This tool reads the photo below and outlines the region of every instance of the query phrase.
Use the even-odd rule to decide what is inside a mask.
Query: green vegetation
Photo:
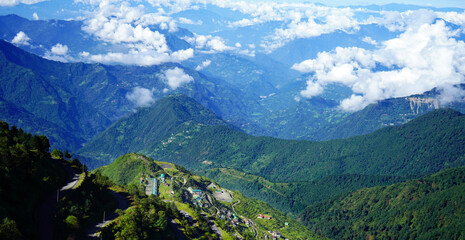
[[[66,174],[60,166],[59,162],[51,158],[49,152],[49,143],[47,138],[43,136],[32,135],[14,126],[10,128],[8,124],[4,122],[0,122],[0,239],[31,239],[37,237],[36,221],[34,216],[36,207],[40,204],[44,197],[65,181]]]
[[[387,185],[406,180],[406,177],[388,176],[371,176],[355,174],[332,175],[313,181],[304,182],[276,183],[269,181],[262,177],[244,173],[236,170],[223,168],[219,169],[212,169],[195,172],[215,180],[220,184],[226,188],[238,190],[243,194],[250,197],[259,199],[266,202],[275,208],[295,216],[303,210],[309,205],[347,192],[366,187],[371,187],[381,185]]]
[[[141,130],[139,126],[148,125],[153,122],[162,122],[166,125],[171,124],[161,120],[166,115],[155,115],[158,103],[154,106],[117,122],[80,152],[86,156],[114,156],[111,146],[119,146],[118,139],[130,139],[125,141],[131,141],[130,147],[124,148],[129,152],[137,151],[156,159],[168,160],[192,169],[231,168],[262,177],[273,182],[288,182],[317,180],[325,176],[347,174],[399,176],[422,175],[436,172],[446,167],[465,165],[464,153],[465,135],[465,118],[458,112],[448,109],[437,110],[422,116],[402,126],[384,128],[371,134],[342,140],[334,140],[326,142],[315,142],[284,140],[267,137],[254,137],[230,128],[227,124],[218,124],[218,118],[214,117],[211,121],[206,121],[212,114],[204,115],[200,123],[193,118],[168,118],[164,121],[180,121],[165,134],[152,138],[141,138],[145,135],[156,134]],[[181,114],[193,105],[198,106],[193,100],[179,96],[173,96],[160,102],[168,109],[175,109],[169,106],[185,106],[176,108],[176,114]],[[137,125],[127,124],[129,122],[138,123]],[[106,162],[109,158],[99,158]]]
[[[98,169],[103,175],[108,176],[114,183],[125,186],[123,185],[135,184],[139,183],[141,177],[155,177],[162,168],[155,163],[152,159],[139,154],[131,153],[122,156],[118,158],[110,165],[104,166]]]
[[[121,217],[131,219],[137,219],[143,212],[157,212],[160,208],[169,219],[178,219],[184,233],[189,238],[196,238],[209,236],[214,238],[214,234],[208,225],[208,220],[214,221],[221,230],[226,238],[236,233],[247,239],[254,239],[254,235],[263,238],[264,234],[269,235],[268,231],[277,230],[284,236],[293,239],[309,239],[318,238],[295,220],[263,202],[246,197],[238,192],[231,193],[214,182],[205,177],[194,175],[180,166],[165,162],[159,162],[138,154],[131,153],[120,157],[109,165],[99,168],[95,172],[110,173],[109,178],[121,182],[121,179],[127,179],[125,183],[131,183],[127,188],[133,189],[129,192],[136,197],[136,202],[143,199],[153,205],[158,206],[156,211],[144,210],[138,208],[145,208],[134,203],[134,209],[126,211]],[[147,197],[143,192],[147,183],[146,179],[139,185],[139,176],[159,178],[158,193],[157,197]],[[273,215],[273,219],[263,222],[260,218],[254,226],[246,225],[244,217],[255,222],[257,217],[260,213]],[[195,222],[190,224],[188,220],[181,217],[169,209],[178,209],[190,215]],[[147,224],[145,220],[135,222],[131,220],[131,223],[123,223],[124,226],[133,224],[132,229],[148,229],[142,225]],[[215,196],[216,192],[225,193],[227,197],[232,193],[233,198],[229,201],[218,200]],[[197,189],[202,191],[203,196],[200,201],[192,196],[191,189]],[[114,236],[118,232],[124,232],[121,227],[113,226],[110,232]],[[231,223],[232,213],[236,214],[236,210],[240,220],[236,224]],[[165,183],[161,183],[160,174],[165,174]],[[130,179],[137,180],[137,184],[133,184]],[[152,170],[146,166],[152,166],[156,171]],[[120,220],[116,220],[114,224],[119,224]],[[285,227],[285,222],[291,223]],[[125,174],[129,177],[120,176]],[[140,186],[138,191],[136,185]],[[118,168],[118,172],[113,171]],[[146,221],[153,222],[151,219]]]
[[[162,138],[139,138],[139,142],[130,140],[133,147],[127,151],[138,151],[153,158],[172,162],[200,172],[232,189],[243,191],[246,195],[266,201],[273,206],[288,213],[297,214],[308,205],[324,199],[361,188],[394,183],[433,173],[445,168],[464,165],[465,143],[465,116],[451,109],[441,109],[426,114],[401,126],[385,128],[368,135],[353,137],[348,139],[323,142],[314,142],[285,140],[268,137],[254,137],[233,129],[226,124],[218,124],[218,118],[214,116],[211,122],[207,120],[212,114],[202,114],[202,124],[189,118],[163,118],[167,120],[179,120],[176,126]],[[117,122],[105,132],[105,137],[97,137],[92,145],[114,146],[116,139],[133,139],[150,133],[140,131],[138,127],[151,122],[161,122],[162,115],[153,113],[161,113],[156,106]],[[170,116],[176,116],[181,109],[197,109],[189,105],[199,106],[194,101],[183,96],[173,96],[161,102],[168,110],[180,104],[185,107],[177,107]],[[87,156],[112,156],[112,152],[88,146],[81,153]],[[137,125],[127,124],[129,122],[139,123]],[[107,162],[109,158],[99,158]],[[109,134],[119,131],[117,135]],[[241,174],[249,174],[242,178]]]
[[[239,192],[235,191],[233,196],[237,204],[234,204],[234,208],[237,213],[246,217],[254,222],[258,229],[258,237],[264,236],[269,230],[278,230],[285,238],[292,239],[320,239],[322,238],[313,233],[303,226],[297,221],[291,217],[286,215],[279,211],[274,209],[265,202],[246,197]],[[270,216],[272,219],[261,219],[257,218],[259,214]],[[285,224],[287,221],[288,225]]]
[[[188,128],[195,124],[212,125],[228,125],[212,112],[196,102],[194,100],[183,95],[174,95],[159,100],[153,107],[140,109],[135,114],[123,119],[119,120],[117,124],[113,125],[97,137],[98,141],[93,141],[86,145],[79,153],[83,156],[103,161],[103,163],[110,163],[110,161],[119,156],[131,152],[138,152],[144,149],[151,148],[153,144],[170,137],[173,132],[178,132]]]
[[[413,119],[436,109],[440,105],[436,97],[441,93],[437,90],[432,90],[420,95],[416,95],[400,98],[387,99],[374,104],[371,104],[363,109],[348,116],[338,123],[325,126],[319,129],[313,133],[311,139],[320,140],[338,139],[370,133],[383,127],[400,125],[404,124]],[[442,106],[450,107],[465,114],[465,103],[460,102],[452,102]]]
[[[334,239],[463,239],[465,235],[465,229],[463,225],[465,221],[465,167],[459,167],[446,170],[424,178],[409,181],[388,186],[363,189],[309,206],[301,215],[301,221],[312,230]]]
[[[88,174],[83,182],[75,189],[68,194],[59,201],[56,207],[54,218],[55,222],[57,238],[60,239],[75,238],[83,235],[88,228],[100,221],[104,212],[110,213],[114,211],[117,205],[117,202],[108,189],[114,184],[106,177],[97,172],[96,174]]]
[[[174,233],[169,229],[168,222],[172,219],[181,218],[176,208],[169,204],[164,203],[159,199],[152,196],[148,197],[136,189],[132,189],[130,192],[134,199],[133,206],[124,211],[119,211],[120,216],[102,229],[101,234],[102,239],[176,239]]]
[[[181,133],[173,136],[168,144],[159,143],[158,148],[147,149],[151,156],[171,159],[176,163],[192,169],[205,169],[219,167],[239,169],[245,172],[263,177],[274,182],[285,182],[317,180],[325,176],[345,174],[386,175],[408,176],[434,173],[446,167],[465,165],[465,150],[463,146],[465,142],[465,117],[458,112],[448,109],[433,111],[402,126],[381,129],[372,134],[347,139],[324,142],[291,141],[264,137],[252,137],[240,132],[235,131],[223,126],[203,126],[199,130]]]

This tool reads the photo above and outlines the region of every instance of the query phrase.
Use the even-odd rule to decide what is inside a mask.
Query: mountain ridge
[[[388,186],[362,189],[309,206],[300,216],[301,221],[311,229],[334,239],[349,238],[393,238],[397,239],[404,238],[436,238],[447,239],[460,238],[464,231],[462,223],[465,218],[463,206],[465,183],[464,179],[465,167],[458,167],[445,170],[426,177]]]

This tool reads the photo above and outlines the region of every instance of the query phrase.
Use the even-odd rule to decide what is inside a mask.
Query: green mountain
[[[370,133],[383,127],[390,126],[395,126],[404,124],[413,119],[426,113],[442,107],[450,107],[465,114],[465,100],[457,101],[444,104],[438,100],[440,92],[436,89],[421,94],[400,98],[396,98],[379,101],[378,103],[372,104],[359,111],[352,114],[346,117],[335,124],[330,124],[321,128],[316,130],[312,135],[311,139],[326,140],[344,138]]]
[[[147,174],[152,173],[154,177],[156,173],[163,170],[160,166],[156,164],[153,160],[145,156],[133,153],[129,153],[131,154],[126,154],[119,157],[109,165],[105,165],[98,169],[103,175],[107,176],[115,183],[120,185],[124,185],[135,184],[139,182],[142,174]]]
[[[52,146],[61,148],[78,149],[85,143],[107,128],[112,122],[131,113],[138,106],[127,99],[127,94],[132,93],[135,87],[142,87],[150,91],[154,100],[169,94],[179,92],[194,98],[203,106],[207,107],[237,126],[247,126],[252,125],[244,120],[248,111],[252,111],[260,104],[246,96],[232,85],[217,79],[212,80],[197,72],[183,67],[177,64],[167,64],[149,67],[125,66],[109,66],[98,64],[70,63],[64,63],[47,60],[26,52],[4,41],[0,41],[0,79],[2,83],[0,87],[0,98],[7,103],[1,110],[1,119],[11,121],[33,132],[48,133],[53,133]],[[163,77],[164,71],[177,67],[181,69],[187,74],[191,76],[194,80],[177,88],[176,91],[166,91],[169,87]],[[21,123],[21,117],[11,115],[11,111],[18,112],[9,108],[22,109],[30,113],[27,118],[42,119],[58,127],[48,128],[46,124],[37,125]]]
[[[173,95],[161,99],[151,107],[138,109],[136,113],[128,117],[122,118],[102,133],[80,150],[79,154],[87,158],[98,159],[103,163],[109,163],[112,159],[129,152],[139,152],[147,149],[151,149],[153,145],[172,136],[172,134],[184,131],[204,125],[218,125],[232,127],[221,119],[211,111],[205,108],[194,100],[184,95]]]
[[[128,152],[138,151],[162,159],[168,159],[192,169],[207,169],[220,167],[240,169],[251,174],[262,176],[272,181],[291,181],[314,180],[325,176],[341,174],[396,175],[401,176],[427,174],[436,172],[446,167],[459,166],[464,164],[464,151],[462,147],[465,140],[464,131],[465,118],[458,112],[448,109],[441,109],[422,116],[402,126],[385,128],[368,135],[360,136],[342,140],[334,140],[326,142],[295,141],[276,139],[268,137],[253,137],[224,125],[214,125],[196,124],[180,131],[172,133],[163,140],[155,139],[149,143],[142,141],[138,141],[136,146],[128,150]],[[93,144],[99,144],[104,141],[108,145],[117,144],[117,139],[124,139],[128,136],[141,136],[149,133],[140,133],[136,126],[126,126],[124,135],[113,135],[109,138],[96,138]],[[125,121],[147,120],[154,117],[143,114],[134,114],[124,121],[116,122],[108,131],[114,131],[125,126]],[[95,147],[93,154],[112,154]],[[88,154],[84,150],[81,154]]]
[[[180,95],[167,98],[175,101],[160,100],[154,106],[115,123],[79,153],[85,157],[99,157],[93,164],[97,165],[102,164],[112,159],[113,151],[121,152],[110,147],[122,148],[129,152],[139,152],[156,159],[175,163],[208,176],[229,187],[243,191],[247,195],[266,200],[275,207],[287,212],[298,213],[307,205],[333,196],[360,188],[393,183],[419,176],[433,173],[445,168],[465,165],[465,150],[463,146],[465,142],[465,116],[451,109],[441,109],[428,113],[401,126],[384,128],[368,135],[324,142],[315,142],[275,139],[270,137],[254,137],[233,129],[213,115],[202,115],[210,121],[204,119],[202,123],[191,118],[186,118],[173,125],[157,119],[174,119],[171,110],[166,116],[155,110],[158,104],[163,104],[163,109],[192,109],[193,100]],[[150,125],[151,121],[175,127],[155,129],[158,134],[141,131],[140,126]],[[242,174],[247,174],[245,180],[256,179],[248,182],[236,179]],[[122,140],[127,141],[129,148],[119,144]],[[109,146],[106,151],[94,146]],[[278,191],[280,196],[273,198],[274,190]],[[142,137],[151,134],[156,137],[146,138]],[[230,170],[218,172],[217,168]],[[186,106],[175,108],[178,104]],[[323,189],[324,193],[318,192]]]
[[[41,134],[46,135],[49,140],[57,146],[72,146],[69,148],[78,147],[85,140],[78,137],[68,130],[63,128],[58,125],[36,116],[23,108],[19,107],[12,103],[1,98],[0,99],[0,119],[13,125],[21,127],[24,130],[31,133],[39,135]]]
[[[296,239],[321,239],[309,231],[294,219],[273,208],[264,202],[248,198],[238,192],[234,192],[222,187],[208,178],[193,174],[182,167],[171,163],[157,161],[139,154],[131,153],[120,157],[110,164],[94,170],[107,176],[117,184],[137,186],[145,191],[152,186],[153,182],[146,182],[152,178],[157,178],[157,197],[163,201],[175,205],[177,209],[181,210],[193,218],[197,226],[201,226],[206,217],[219,228],[223,239],[232,239],[235,232],[246,239],[256,239],[265,235],[271,237],[269,231],[278,230],[283,238]],[[261,219],[256,217],[260,214],[271,216],[271,219]],[[195,192],[201,192],[200,197]]]
[[[463,224],[465,220],[465,167],[460,167],[445,170],[430,176],[388,186],[363,189],[309,206],[301,215],[299,219],[311,229],[334,239],[462,239],[465,235],[465,230]]]
[[[387,176],[375,176],[355,174],[330,175],[313,181],[277,182],[272,182],[262,177],[245,173],[234,169],[218,168],[199,171],[196,171],[197,174],[203,175],[213,179],[223,186],[228,188],[237,190],[246,196],[256,198],[266,202],[273,207],[296,217],[301,212],[309,205],[335,196],[366,187],[381,186],[403,181],[411,177]]]

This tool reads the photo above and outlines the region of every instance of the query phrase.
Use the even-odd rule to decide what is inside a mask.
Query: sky
[[[374,4],[379,5],[383,5],[392,3],[407,4],[423,6],[444,7],[450,7],[465,8],[465,2],[461,0],[446,0],[442,1],[438,0],[435,1],[427,0],[375,0],[371,1],[361,0],[326,0],[322,1],[309,1],[312,2],[321,2],[327,5],[332,6],[336,6],[359,5],[369,5]],[[303,2],[299,1],[289,0],[285,2]]]

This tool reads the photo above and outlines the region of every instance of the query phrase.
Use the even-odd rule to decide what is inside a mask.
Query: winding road
[[[39,239],[48,240],[53,239],[54,227],[53,222],[53,218],[55,207],[59,198],[61,198],[74,188],[78,184],[80,175],[72,168],[67,164],[55,159],[55,161],[58,161],[60,166],[66,171],[68,175],[68,179],[65,185],[64,185],[48,195],[47,196],[37,210],[35,216],[38,223],[39,233]]]
[[[104,220],[103,218],[102,221],[88,229],[85,233],[86,240],[87,239],[98,239],[98,230],[118,217],[118,215],[114,210],[114,212],[107,216],[106,215]],[[130,205],[128,201],[125,197],[118,193],[110,189],[109,188],[110,193],[114,196],[118,203],[118,205],[117,209],[126,210]]]

